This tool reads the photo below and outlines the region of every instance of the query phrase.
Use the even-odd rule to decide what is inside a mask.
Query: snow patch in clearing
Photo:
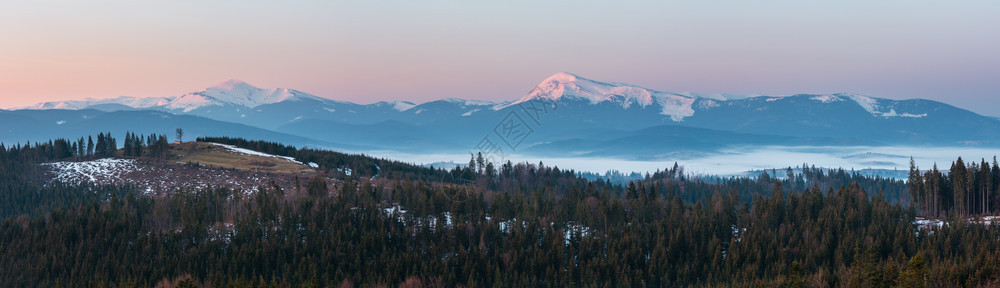
[[[256,156],[268,157],[277,158],[283,159],[291,162],[304,165],[304,164],[296,160],[292,157],[274,155],[237,147],[236,146],[218,143],[208,143],[213,145],[223,147],[235,153]]]
[[[99,177],[111,176],[113,179],[117,179],[123,171],[131,171],[137,169],[136,163],[134,159],[122,159],[104,158],[90,161],[74,162],[60,162],[44,163],[40,165],[51,167],[55,176],[53,180],[56,180],[65,183],[97,182]]]
[[[940,229],[948,225],[947,221],[940,219],[930,219],[923,217],[916,217],[916,219],[913,223],[921,229],[931,230],[936,229]],[[994,224],[1000,224],[1000,216],[985,216],[981,217],[966,218],[965,221],[970,224],[977,224],[981,225],[990,226]]]
[[[347,176],[351,176],[353,171],[352,170],[351,168],[337,168],[336,170],[343,173]]]

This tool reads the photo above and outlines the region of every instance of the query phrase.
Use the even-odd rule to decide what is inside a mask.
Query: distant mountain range
[[[0,141],[12,143],[103,131],[171,131],[176,125],[200,135],[226,135],[279,141],[302,146],[309,145],[364,151],[382,149],[412,152],[464,152],[481,149],[484,143],[498,147],[507,153],[577,156],[609,156],[636,159],[678,158],[748,145],[831,146],[864,145],[1000,146],[1000,120],[931,100],[892,100],[853,94],[808,94],[781,96],[705,94],[663,92],[628,84],[599,82],[568,73],[557,73],[541,82],[526,95],[514,101],[498,102],[456,99],[446,99],[417,104],[403,101],[362,104],[333,100],[290,89],[263,89],[232,79],[203,90],[174,97],[93,99],[41,103],[12,111],[0,111],[0,121],[17,124],[0,130]]]

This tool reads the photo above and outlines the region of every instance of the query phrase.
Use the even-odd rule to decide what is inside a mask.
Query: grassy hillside
[[[188,142],[179,144],[171,144],[169,152],[170,154],[169,159],[173,161],[184,163],[194,163],[214,167],[274,173],[299,174],[312,174],[316,170],[304,164],[294,162],[283,158],[244,154],[212,143],[200,142]]]

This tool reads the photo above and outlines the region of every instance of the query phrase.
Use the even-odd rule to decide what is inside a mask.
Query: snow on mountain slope
[[[836,93],[838,94],[816,95],[809,98],[823,103],[830,103],[840,101],[852,101],[866,111],[874,116],[889,117],[904,117],[917,118],[926,117],[928,113],[897,112],[893,106],[894,102],[883,99],[876,98],[863,95],[847,93]]]
[[[520,100],[512,104],[516,104],[536,99],[546,99],[555,101],[565,98],[576,98],[588,100],[592,103],[596,103],[613,100],[616,96],[625,108],[633,104],[644,106],[650,105],[654,102],[653,95],[654,91],[636,86],[618,83],[606,83],[594,81],[561,71],[545,79]]]
[[[405,101],[395,101],[391,103],[394,109],[401,112],[404,111],[408,110],[416,106],[414,103]]]
[[[735,101],[766,96],[758,95],[711,94],[694,93],[690,92],[680,93],[657,91],[633,85],[613,82],[609,83],[596,81],[561,71],[545,79],[521,99],[503,107],[511,106],[536,99],[543,99],[551,101],[570,100],[584,100],[591,104],[606,103],[614,103],[625,109],[638,106],[644,108],[650,107],[658,110],[661,115],[669,116],[672,121],[679,122],[694,115],[697,111],[719,107],[720,102]],[[850,101],[855,103],[861,108],[876,117],[905,117],[918,118],[927,116],[926,113],[911,111],[900,111],[896,108],[898,101],[876,98],[857,94],[839,93],[823,95],[806,95],[812,100],[825,104],[841,101]],[[768,96],[765,102],[773,102],[789,96]],[[695,102],[701,103],[694,107]]]
[[[72,100],[62,101],[44,102],[29,106],[12,108],[15,109],[28,109],[35,110],[58,109],[74,110],[83,109],[94,105],[111,104],[119,104],[135,108],[146,108],[164,105],[175,99],[171,97],[157,97],[141,98],[125,96],[121,96],[116,98],[101,99],[87,98],[83,100]]]
[[[816,101],[818,105],[853,102],[875,117],[891,118],[896,117],[920,118],[927,116],[927,112],[908,104],[902,104],[898,101],[845,93],[817,95],[806,94],[789,96],[774,96],[662,92],[624,83],[595,81],[569,73],[561,72],[548,77],[517,101],[494,102],[451,98],[419,104],[403,101],[385,102],[363,105],[326,99],[291,89],[262,89],[236,79],[231,79],[208,88],[176,97],[159,97],[147,98],[121,97],[110,99],[90,99],[75,101],[46,102],[20,109],[82,109],[101,104],[118,104],[136,108],[161,109],[176,113],[198,113],[202,116],[215,115],[224,121],[239,121],[248,115],[240,109],[282,102],[310,99],[325,103],[314,110],[332,113],[358,113],[355,106],[379,108],[371,111],[405,112],[409,115],[435,115],[444,110],[449,111],[442,115],[471,116],[477,111],[498,111],[525,102],[538,99],[553,101],[575,101],[592,104],[609,104],[627,110],[639,108],[669,117],[672,121],[681,122],[697,113],[739,101],[749,103],[747,109],[762,109],[780,104],[781,100],[804,97]],[[263,113],[284,113],[294,116],[302,113],[290,110],[295,105],[276,110],[256,111]],[[230,108],[224,112],[198,109],[223,105]],[[752,100],[759,97],[767,97],[764,102]],[[452,105],[427,105],[435,103],[447,103]],[[461,111],[453,111],[456,104]],[[266,119],[259,115],[256,119]]]
[[[249,108],[286,101],[305,99],[314,99],[324,101],[332,101],[302,92],[284,88],[263,89],[251,85],[243,81],[235,79],[230,79],[211,87],[195,92],[185,94],[178,97],[156,97],[140,98],[124,96],[106,99],[97,99],[89,98],[82,100],[43,102],[31,106],[14,108],[19,109],[43,110],[48,109],[64,109],[73,110],[84,109],[94,105],[111,104],[118,104],[134,108],[155,108],[160,107],[172,110],[180,110],[186,113],[199,108],[218,105],[222,106],[226,105],[241,106]],[[406,106],[406,102],[396,103],[400,109]]]
[[[182,110],[186,113],[192,110],[206,106],[215,105],[220,103],[215,102],[211,99],[203,95],[197,94],[186,94],[167,104],[165,108],[171,109]]]
[[[743,95],[739,94],[715,93],[707,93],[685,92],[677,93],[677,94],[689,97],[696,98],[703,98],[723,101],[732,100],[737,100],[756,97],[763,96],[758,94]]]
[[[670,116],[673,121],[680,121],[687,117],[692,116],[695,112],[692,106],[698,97],[693,94],[686,95],[675,93],[657,91],[623,83],[608,83],[595,81],[564,72],[560,72],[553,75],[544,80],[521,99],[510,104],[513,105],[537,99],[544,99],[555,101],[562,99],[582,99],[594,104],[605,102],[616,103],[626,109],[635,105],[643,107],[654,105],[659,106],[662,115]],[[719,98],[723,98],[720,94]]]
[[[444,101],[457,104],[464,106],[495,106],[502,103],[478,100],[470,100],[455,98],[447,98],[442,100]]]
[[[182,96],[166,105],[167,109],[181,109],[186,112],[202,107],[216,105],[232,105],[253,108],[261,105],[270,104],[291,100],[306,99],[313,99],[322,100],[322,98],[298,91],[284,88],[280,88],[264,89],[256,87],[237,79],[230,79],[226,81],[198,92],[189,93]]]

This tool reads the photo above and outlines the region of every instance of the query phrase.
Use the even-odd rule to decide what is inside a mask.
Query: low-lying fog
[[[960,156],[966,161],[986,159],[991,164],[994,156],[1000,154],[999,148],[967,147],[910,147],[892,146],[870,147],[819,147],[759,146],[725,150],[719,153],[676,159],[669,159],[646,161],[605,158],[591,158],[551,157],[515,154],[505,155],[504,161],[537,163],[541,160],[547,166],[555,165],[562,169],[571,169],[599,173],[615,170],[625,173],[634,172],[646,173],[671,167],[675,161],[684,168],[686,173],[702,175],[740,175],[751,170],[796,167],[806,163],[812,166],[828,168],[892,170],[907,171],[909,166],[909,157],[913,157],[920,169],[930,169],[935,162],[940,170],[946,170],[955,159]],[[369,151],[364,154],[421,164],[449,162],[465,165],[469,162],[469,153],[451,154],[414,154],[391,151]]]

